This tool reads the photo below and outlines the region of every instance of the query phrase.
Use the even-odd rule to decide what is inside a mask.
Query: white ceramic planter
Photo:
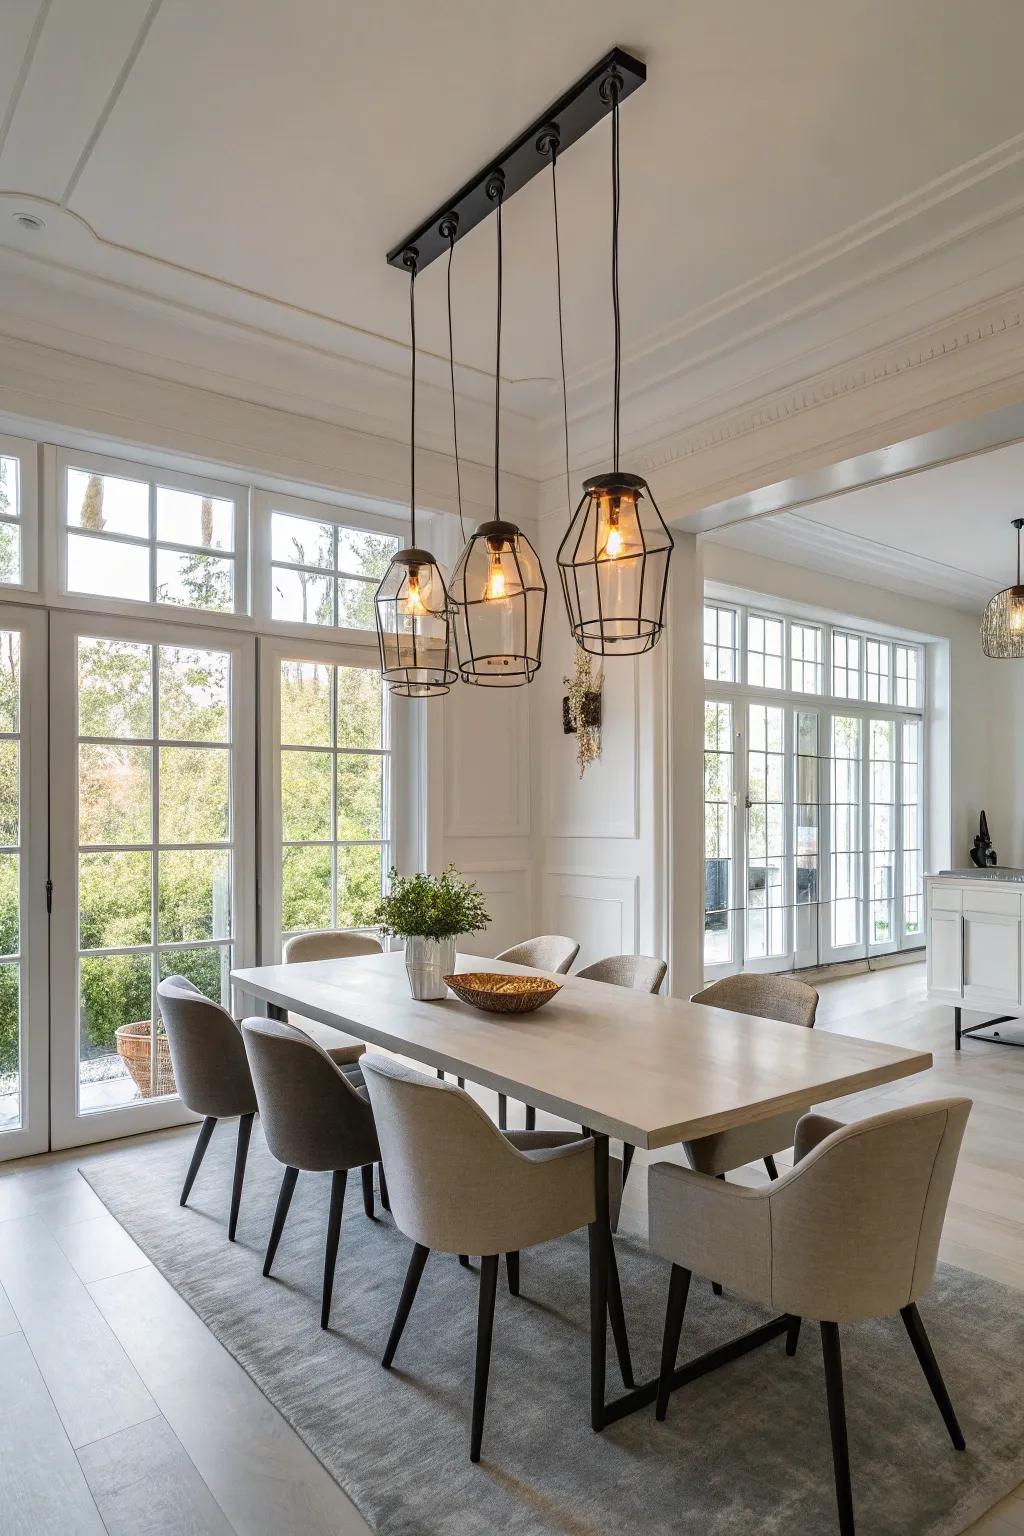
[[[405,963],[412,996],[419,1000],[439,1000],[447,996],[447,987],[443,977],[454,972],[456,959],[456,938],[452,937],[440,940],[416,936],[405,939]]]

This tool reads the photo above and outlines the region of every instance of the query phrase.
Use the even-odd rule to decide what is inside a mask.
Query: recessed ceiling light
[[[42,230],[45,226],[44,220],[40,217],[34,214],[23,212],[17,212],[13,216],[16,223],[25,230],[36,232]]]

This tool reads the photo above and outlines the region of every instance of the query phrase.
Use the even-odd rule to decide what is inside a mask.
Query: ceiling
[[[432,0],[296,0],[4,0],[4,46],[0,53],[0,265],[30,266],[59,293],[83,280],[198,329],[210,317],[236,325],[247,348],[281,336],[319,353],[402,372],[407,321],[406,287],[383,253],[616,41],[647,61],[649,81],[622,109],[623,214],[622,279],[627,388],[643,357],[652,372],[691,361],[707,344],[707,327],[769,295],[776,312],[792,301],[788,285],[858,252],[865,282],[875,269],[862,255],[868,246],[893,267],[919,249],[922,219],[977,217],[976,188],[996,207],[1008,167],[1020,202],[1023,146],[1019,59],[1024,48],[1024,9],[1017,0],[850,0],[840,7],[815,0],[631,0]],[[579,389],[607,376],[609,357],[609,132],[604,124],[566,154],[559,176],[569,378]],[[551,414],[550,382],[558,368],[549,181],[537,177],[507,207],[505,353],[513,410]],[[487,220],[456,251],[456,344],[461,388],[484,399],[493,356],[494,226]],[[447,356],[443,263],[434,264],[419,282],[421,338],[438,357]],[[42,215],[46,228],[30,235],[13,221],[19,209]],[[100,321],[76,318],[82,348],[95,347]]]
[[[993,592],[1015,580],[1015,536],[1010,520],[1024,514],[1024,443],[1018,442],[987,452],[840,494],[799,509],[748,521],[707,535],[717,542],[902,593],[910,593],[975,612],[981,610]]]

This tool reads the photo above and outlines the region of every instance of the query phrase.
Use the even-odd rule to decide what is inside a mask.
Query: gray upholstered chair
[[[389,1369],[392,1363],[430,1250],[462,1255],[482,1254],[470,1457],[479,1461],[484,1418],[499,1256],[505,1253],[510,1293],[519,1295],[519,1251],[590,1225],[595,1217],[593,1140],[564,1132],[500,1132],[474,1099],[452,1084],[427,1077],[390,1058],[372,1054],[363,1058],[362,1066],[391,1188],[392,1214],[399,1228],[415,1245],[382,1364]],[[609,1307],[621,1371],[627,1386],[633,1385],[613,1247],[609,1278]],[[619,1196],[618,1162],[611,1162],[611,1196],[614,1216]]]
[[[795,977],[783,975],[744,973],[721,979],[693,995],[692,1002],[767,1019],[772,1019],[810,1029],[814,1026],[819,995],[813,987]],[[763,1159],[770,1179],[778,1178],[774,1154],[792,1146],[799,1112],[786,1112],[767,1120],[712,1135],[684,1144],[692,1167],[701,1172],[721,1176],[752,1161]]]
[[[552,974],[567,974],[579,951],[580,946],[578,942],[566,936],[558,935],[540,935],[517,944],[499,953],[495,958],[500,961],[526,966]],[[502,1130],[507,1129],[507,1095],[498,1093],[498,1123]],[[531,1130],[535,1128],[536,1112],[534,1106],[526,1106],[526,1127]],[[459,1086],[464,1086],[464,1080],[459,1078]]]
[[[218,1119],[239,1116],[228,1235],[234,1242],[252,1125],[257,1103],[241,1034],[230,1012],[208,999],[185,977],[177,974],[158,983],[159,1009],[168,1041],[176,1086],[181,1100],[189,1110],[204,1117],[181,1193],[180,1205],[186,1204]]]
[[[357,1069],[340,1067],[301,1030],[285,1022],[256,1017],[243,1021],[242,1032],[268,1148],[285,1169],[263,1268],[264,1277],[270,1275],[300,1170],[333,1174],[322,1292],[321,1328],[328,1327],[348,1170],[359,1166],[363,1171],[363,1194],[367,1215],[372,1216],[372,1170],[380,1155],[371,1107]]]
[[[617,955],[604,958],[583,968],[576,973],[579,977],[657,994],[667,972],[667,964],[657,957],[638,955]]]
[[[382,947],[379,941],[371,935],[344,930],[326,930],[292,936],[285,942],[282,958],[286,964],[318,961],[382,953]],[[289,1013],[289,1021],[295,1023],[328,1052],[337,1064],[342,1065],[357,1061],[365,1049],[364,1043],[332,1027]]]
[[[797,1127],[794,1168],[772,1184],[753,1190],[669,1163],[658,1163],[649,1170],[650,1247],[672,1263],[656,1415],[666,1417],[691,1274],[720,1277],[733,1292],[788,1316],[787,1353],[795,1353],[801,1318],[820,1322],[841,1536],[852,1536],[854,1525],[843,1392],[839,1325],[899,1312],[955,1448],[964,1449],[964,1440],[916,1305],[932,1283],[949,1193],[972,1101],[956,1097],[905,1107],[846,1125],[817,1114],[805,1115]]]

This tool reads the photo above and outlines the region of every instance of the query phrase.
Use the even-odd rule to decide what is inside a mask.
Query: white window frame
[[[750,686],[766,693],[785,690],[788,682],[789,648],[789,626],[785,615],[759,607],[746,609],[743,625],[743,651],[740,666],[737,670],[737,680],[741,679]],[[775,688],[764,682],[759,684],[749,682],[750,638],[749,634],[751,619],[769,623],[781,624],[781,652],[778,658],[780,666],[780,688]],[[768,659],[776,660],[774,653],[758,651],[766,667]]]
[[[49,506],[45,522],[47,555],[55,580],[55,594],[61,606],[128,617],[145,613],[158,620],[237,629],[250,614],[249,525],[249,491],[247,486],[172,469],[142,460],[129,460],[47,444],[44,454],[45,481]],[[146,537],[111,533],[111,540],[147,549],[149,556],[150,587],[154,592],[157,548],[179,549],[190,554],[203,553],[199,547],[174,544],[156,537],[156,493],[159,486],[230,501],[234,507],[233,610],[226,613],[156,601],[148,595],[137,600],[104,596],[68,589],[67,470],[80,469],[147,483],[149,490],[149,529]]]
[[[787,631],[787,649],[789,658],[788,689],[810,699],[819,699],[826,695],[825,682],[825,637],[823,625],[816,621],[797,618],[789,618],[786,625]],[[808,660],[805,656],[796,657],[793,644],[793,631],[794,627],[815,633],[818,638],[818,653],[816,659]],[[818,684],[815,689],[798,688],[794,682],[793,671],[795,666],[800,666],[802,670],[812,667]]]
[[[21,582],[0,581],[0,595],[15,599],[19,593],[37,593],[39,589],[39,488],[38,467],[39,445],[34,441],[14,436],[0,434],[0,455],[18,460],[19,489],[17,521],[20,529],[22,576]]]

